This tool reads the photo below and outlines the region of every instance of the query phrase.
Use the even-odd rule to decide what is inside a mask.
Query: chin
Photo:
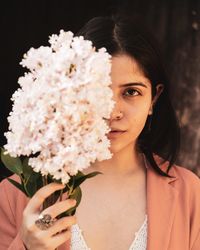
[[[133,150],[134,146],[137,142],[137,137],[136,139],[134,135],[131,139],[131,135],[130,135],[126,137],[121,139],[119,138],[112,140],[111,141],[110,150],[112,153],[116,153],[120,151],[125,150],[130,151],[128,150]]]
[[[111,153],[115,154],[120,152],[124,150],[127,150],[128,148],[128,145],[130,147],[130,143],[129,145],[128,144],[123,145],[119,143],[117,143],[111,142],[111,144],[110,149]]]

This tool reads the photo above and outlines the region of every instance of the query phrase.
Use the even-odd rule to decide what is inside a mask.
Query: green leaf
[[[31,197],[35,194],[38,189],[37,184],[39,177],[38,173],[34,172],[26,179],[25,179],[24,183],[24,187],[29,197]]]
[[[76,176],[75,179],[76,177],[75,181],[74,188],[78,187],[81,183],[83,183],[86,179],[91,178],[97,175],[98,174],[103,174],[103,173],[96,171],[91,173],[90,173],[86,175],[81,176],[77,178]]]
[[[42,183],[42,177],[40,173],[35,172],[31,166],[28,163],[29,158],[27,157],[25,158],[24,159],[22,164],[23,166],[23,171],[22,175],[24,188],[26,191],[28,196],[31,197],[35,194],[38,189],[43,186]]]
[[[67,216],[71,216],[75,214],[76,210],[76,209],[80,203],[82,196],[82,192],[80,187],[78,186],[77,188],[73,190],[72,195],[71,195],[67,198],[72,199],[76,199],[77,202],[75,206],[69,209],[63,213],[58,216],[58,218],[61,218]]]
[[[12,157],[8,154],[5,155],[4,152],[7,151],[3,148],[1,148],[1,159],[5,166],[7,168],[12,172],[18,174],[16,175],[21,175],[22,173],[22,163],[19,157]]]
[[[81,177],[85,175],[79,170],[77,174],[76,173],[76,177]]]
[[[21,184],[10,178],[7,178],[9,182],[11,182],[14,186],[20,190],[27,196],[27,194],[22,184]]]
[[[104,174],[102,172],[94,171],[96,172],[92,172],[86,175],[88,179],[89,178],[90,178],[95,176],[99,174]]]
[[[68,214],[72,216],[75,214],[76,210],[76,209],[80,203],[81,202],[82,194],[81,188],[79,186],[74,190],[73,194],[68,198],[72,198],[76,200],[77,202],[75,206],[67,211]]]
[[[80,187],[79,186],[75,189],[73,190],[75,191],[73,191],[71,196],[68,198],[72,199],[71,198],[76,200],[77,201],[76,206],[76,208],[79,204],[81,200],[82,196],[82,192]]]
[[[28,179],[34,172],[32,168],[28,163],[29,158],[27,156],[23,161],[22,166],[23,164],[22,170],[23,168],[23,174],[25,179]]]

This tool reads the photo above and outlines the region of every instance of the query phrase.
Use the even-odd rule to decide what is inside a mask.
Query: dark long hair
[[[91,40],[96,49],[103,47],[105,47],[110,55],[124,54],[128,55],[136,60],[146,77],[151,81],[152,87],[152,96],[156,95],[156,85],[160,84],[160,83],[164,85],[164,90],[158,99],[153,110],[153,115],[148,116],[145,126],[138,138],[137,142],[141,151],[143,152],[155,171],[162,176],[171,177],[168,173],[175,161],[179,152],[180,142],[180,130],[176,115],[171,103],[169,93],[169,81],[162,61],[162,57],[160,52],[158,43],[155,39],[152,34],[142,22],[137,18],[130,17],[115,14],[109,17],[96,17],[87,22],[83,28],[75,35],[82,36],[86,39]],[[162,171],[159,167],[154,158],[154,154],[161,156],[164,161],[163,163],[167,161],[169,164],[166,172]]]

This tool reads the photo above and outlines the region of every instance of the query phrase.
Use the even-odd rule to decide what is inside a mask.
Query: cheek
[[[150,106],[150,104],[144,103],[142,105],[134,106],[131,110],[131,111],[129,115],[129,120],[130,130],[135,133],[137,137],[143,129],[145,125],[147,119]]]
[[[145,125],[148,114],[148,112],[150,105],[149,106],[145,105],[138,107],[135,105],[133,109],[133,105],[126,114],[126,120],[128,125],[127,127],[128,131],[123,136],[118,138],[118,139],[111,141],[111,147],[110,149],[112,153],[116,153],[117,152],[128,145],[133,144],[136,142],[138,137],[142,131]]]

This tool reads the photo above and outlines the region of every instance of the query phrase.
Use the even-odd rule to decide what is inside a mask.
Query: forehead
[[[115,55],[117,56],[112,56],[112,63],[111,72],[112,84],[117,86],[118,85],[125,83],[138,82],[142,82],[148,84],[146,85],[151,85],[150,80],[147,78],[145,76],[142,70],[136,61],[132,58],[126,55]]]

